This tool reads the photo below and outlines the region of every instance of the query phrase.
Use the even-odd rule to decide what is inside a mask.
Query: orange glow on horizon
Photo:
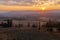
[[[8,11],[17,10],[60,10],[60,5],[56,5],[50,6],[52,5],[48,6],[41,6],[43,7],[37,6],[12,6],[4,5],[0,5],[0,10]]]
[[[25,0],[19,1],[19,2],[15,0],[14,1],[12,0],[3,1],[5,0],[1,1],[0,2],[0,12],[1,10],[4,11],[2,10],[6,11],[10,11],[14,10],[12,11],[17,10],[60,10],[60,1],[58,0],[31,0],[31,2],[27,2],[27,0],[23,1]]]

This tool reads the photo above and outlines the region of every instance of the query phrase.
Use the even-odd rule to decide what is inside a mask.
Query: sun
[[[41,7],[41,10],[46,10],[46,8],[45,7]]]

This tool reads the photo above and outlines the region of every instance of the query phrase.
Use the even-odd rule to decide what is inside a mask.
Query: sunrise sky
[[[60,1],[58,0],[0,0],[0,11],[3,11],[1,10],[6,11],[19,10],[60,10]]]

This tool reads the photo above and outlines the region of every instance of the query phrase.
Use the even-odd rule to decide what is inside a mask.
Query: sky
[[[6,11],[19,10],[60,10],[60,0],[0,0],[0,11]]]

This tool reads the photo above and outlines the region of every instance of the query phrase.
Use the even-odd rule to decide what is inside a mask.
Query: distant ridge
[[[21,18],[26,19],[40,19],[40,17],[44,17],[55,18],[60,18],[60,10],[53,10],[45,11],[45,14],[42,14],[41,11],[37,10],[39,11],[10,11],[5,13],[1,13],[0,11],[0,17],[10,17],[15,18],[19,18],[23,19]]]

